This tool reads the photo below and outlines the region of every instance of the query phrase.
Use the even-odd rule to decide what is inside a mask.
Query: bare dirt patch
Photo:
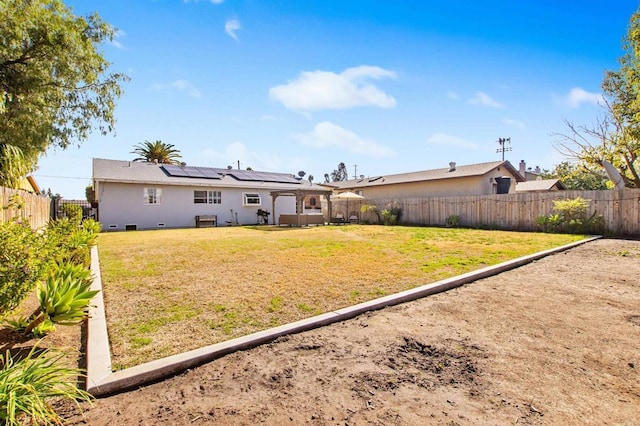
[[[371,313],[323,328],[283,338],[251,350],[235,353],[168,380],[133,391],[98,400],[93,408],[87,407],[84,417],[70,409],[67,414],[72,424],[108,425],[123,424],[220,424],[224,425],[279,424],[340,425],[413,425],[417,424],[468,425],[520,424],[537,425],[633,425],[640,416],[640,324],[640,241],[599,240],[520,268],[432,297]]]

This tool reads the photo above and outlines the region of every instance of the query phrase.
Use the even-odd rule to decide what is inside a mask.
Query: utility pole
[[[354,166],[354,180],[358,178],[357,171],[357,166],[358,168],[357,164],[352,165]]]
[[[497,142],[500,146],[501,147],[496,150],[497,153],[502,153],[502,161],[504,161],[505,157],[504,153],[507,151],[512,151],[512,147],[508,147],[505,145],[510,145],[511,141],[509,136],[509,138],[499,138]]]

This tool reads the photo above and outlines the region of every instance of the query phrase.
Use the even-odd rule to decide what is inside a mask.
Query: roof
[[[93,179],[97,182],[129,183],[140,184],[187,186],[225,187],[274,190],[318,187],[291,174],[220,168],[180,166],[142,162],[102,159],[93,158]]]
[[[360,179],[326,183],[324,185],[331,186],[338,189],[349,188],[370,187],[375,186],[427,181],[485,175],[493,170],[503,166],[515,177],[518,182],[523,182],[524,178],[519,173],[508,161],[496,161],[483,163],[455,166],[451,171],[452,167],[405,173],[381,176],[369,177]]]
[[[34,193],[39,195],[41,192],[40,188],[32,175],[28,175],[20,180],[19,185],[19,189]]]
[[[544,191],[548,191],[553,189],[562,190],[566,190],[565,185],[558,179],[547,179],[545,180],[537,180],[522,182],[517,183],[516,188],[516,192]]]

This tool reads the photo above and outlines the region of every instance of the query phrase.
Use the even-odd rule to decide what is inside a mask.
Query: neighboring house
[[[535,169],[530,168],[532,167],[527,168],[525,160],[521,160],[519,164],[518,172],[524,177],[526,181],[531,181],[540,179],[541,171],[540,167],[536,165]]]
[[[38,195],[42,194],[39,186],[35,180],[33,176],[29,175],[21,179],[20,184],[18,188]]]
[[[558,179],[548,179],[544,180],[540,179],[541,180],[535,180],[523,182],[519,182],[516,186],[516,192],[540,192],[549,191],[566,190],[565,185]]]
[[[277,214],[296,214],[296,196],[284,196],[320,188],[290,174],[231,169],[211,168],[101,159],[93,159],[93,185],[98,206],[98,218],[104,230],[122,230],[195,227],[195,216],[217,216],[217,226],[259,223],[258,211],[266,210],[272,214],[275,207]],[[276,196],[274,200],[270,194],[279,190],[281,196]],[[270,216],[268,222],[273,223],[274,216]]]
[[[515,192],[517,182],[523,182],[524,178],[520,174],[508,161],[491,162],[458,166],[453,162],[446,168],[398,174],[371,177],[323,184],[334,188],[334,192],[352,191],[369,199],[392,199],[422,197],[451,196],[484,195],[510,193]]]

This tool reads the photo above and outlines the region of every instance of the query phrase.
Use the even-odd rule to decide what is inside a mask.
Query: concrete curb
[[[95,396],[104,396],[130,389],[166,378],[236,351],[246,350],[274,340],[280,336],[302,332],[355,317],[366,312],[403,303],[448,290],[513,269],[555,253],[561,252],[600,238],[595,236],[583,240],[502,263],[419,287],[299,321],[238,338],[167,357],[115,372],[111,372],[111,361],[102,291],[94,300],[95,306],[91,309],[87,329],[88,334],[86,351],[87,365],[87,391]],[[102,290],[97,247],[93,247],[91,265],[94,276],[93,289]]]

